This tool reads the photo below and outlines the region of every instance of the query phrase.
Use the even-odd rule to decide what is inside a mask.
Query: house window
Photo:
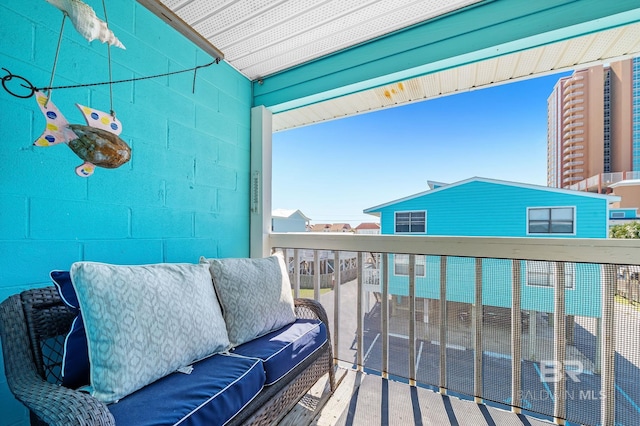
[[[405,254],[396,254],[394,260],[394,275],[409,276],[409,255]],[[426,256],[422,255],[415,255],[415,277],[426,277]]]
[[[528,209],[528,234],[571,234],[575,233],[574,214],[574,207],[553,207],[551,208],[532,208]]]
[[[415,211],[413,212],[395,212],[395,233],[426,233],[426,211]]]
[[[527,285],[541,287],[555,287],[556,281],[559,278],[557,269],[558,269],[556,262],[538,261],[527,261],[526,268]],[[564,269],[565,289],[573,289],[575,284],[575,263],[564,263]]]
[[[614,219],[625,218],[625,213],[623,212],[612,212],[610,217]]]

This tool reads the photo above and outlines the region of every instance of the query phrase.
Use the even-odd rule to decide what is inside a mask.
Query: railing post
[[[566,350],[565,298],[565,266],[563,262],[553,262],[556,276],[554,294],[554,358],[556,370],[554,397],[554,423],[564,425],[566,417],[566,379],[565,372]]]
[[[475,261],[475,311],[473,312],[474,318],[472,318],[474,335],[474,399],[476,403],[482,403],[483,389],[483,324],[482,319],[483,315],[482,302],[482,258],[476,258]]]
[[[602,364],[601,377],[601,418],[600,423],[603,425],[611,425],[615,424],[615,333],[614,325],[615,321],[615,294],[616,266],[610,264],[602,265],[601,294],[602,302],[601,339],[601,360]]]
[[[299,299],[300,295],[300,256],[299,249],[295,248],[293,251],[294,273],[294,297]]]
[[[341,287],[340,264],[340,252],[336,250],[334,253],[334,277],[335,279],[333,291],[334,291],[333,335],[332,337],[334,349],[333,348],[334,364],[338,365],[339,336],[340,312],[340,291]]]
[[[446,394],[447,382],[446,348],[447,344],[447,305],[446,300],[447,294],[446,290],[447,278],[447,256],[440,256],[440,321],[439,336],[440,344],[439,348],[440,352],[439,361],[440,366],[439,377],[439,390],[441,394]]]
[[[359,251],[357,254],[357,327],[357,371],[363,371],[363,344],[364,346],[363,337],[363,319],[364,321],[363,312],[363,270],[363,252]]]
[[[313,277],[314,291],[314,300],[319,301],[320,299],[320,286],[321,274],[320,261],[319,250],[315,249],[314,252],[314,273]]]
[[[389,296],[388,265],[389,255],[383,252],[380,256],[380,268],[381,292],[382,296],[381,305],[381,318],[382,340],[382,362],[381,369],[383,378],[388,378],[389,362]]]
[[[409,258],[409,383],[412,387],[416,385],[416,357],[415,332],[416,322],[415,318],[416,314],[415,297],[415,282],[416,278],[415,273],[415,266],[416,256],[410,253]]]
[[[521,291],[521,260],[512,260],[512,298],[511,321],[511,331],[512,379],[511,395],[512,401],[512,411],[519,414],[521,405],[521,388],[522,384],[521,373],[522,344]],[[530,324],[530,332],[532,331]]]

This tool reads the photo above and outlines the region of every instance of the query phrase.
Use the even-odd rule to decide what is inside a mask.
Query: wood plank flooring
[[[352,369],[336,368],[336,379],[339,384],[333,395],[330,394],[327,376],[323,377],[279,424],[281,426],[338,426],[419,425],[484,425],[495,426],[508,425],[547,426],[553,423],[538,419],[452,397],[445,396],[427,389],[408,386],[407,384],[383,379],[379,376],[359,373]]]

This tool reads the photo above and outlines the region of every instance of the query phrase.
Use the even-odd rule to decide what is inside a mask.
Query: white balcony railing
[[[569,189],[585,190],[604,189],[614,184],[624,180],[629,180],[640,179],[640,171],[628,171],[624,172],[604,173],[595,175],[569,186]],[[564,153],[569,152],[571,148],[564,149]],[[571,158],[568,155],[566,159]],[[574,155],[581,155],[579,154],[571,154]],[[566,179],[564,182],[568,182]]]
[[[529,238],[431,237],[421,236],[322,234],[270,234],[269,245],[274,249],[287,248],[288,256],[298,258],[303,250],[333,251],[334,283],[340,283],[341,264],[346,261],[340,252],[351,252],[356,255],[357,278],[320,294],[320,278],[314,279],[314,297],[323,303],[330,315],[335,362],[438,391],[551,419],[581,424],[637,424],[640,408],[640,312],[627,300],[616,297],[616,286],[621,287],[620,295],[639,294],[638,283],[640,240]],[[299,293],[299,280],[294,278],[294,293]]]

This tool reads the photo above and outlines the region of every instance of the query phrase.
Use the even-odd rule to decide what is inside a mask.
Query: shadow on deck
[[[285,418],[278,425],[283,426],[315,425],[319,426],[384,425],[516,425],[547,426],[553,423],[520,414],[440,394],[427,389],[410,386],[404,383],[383,379],[379,376],[363,373],[339,367],[336,376],[339,385],[333,395],[330,395],[326,378],[322,378]]]

